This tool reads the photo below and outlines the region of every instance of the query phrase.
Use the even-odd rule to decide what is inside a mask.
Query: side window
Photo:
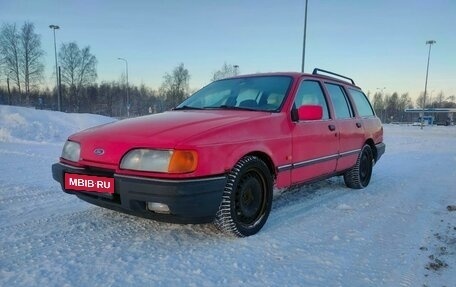
[[[294,103],[296,108],[298,108],[303,105],[318,105],[322,106],[323,110],[323,120],[329,119],[328,106],[326,100],[319,82],[315,81],[303,81],[300,86],[297,92]]]
[[[355,104],[359,114],[359,116],[363,117],[367,117],[375,115],[374,114],[372,107],[364,93],[363,94],[360,90],[349,89],[349,91]]]
[[[341,119],[351,118],[354,115],[346,95],[341,86],[333,84],[325,83],[325,86],[328,91],[329,94],[334,107],[335,113],[335,117]]]

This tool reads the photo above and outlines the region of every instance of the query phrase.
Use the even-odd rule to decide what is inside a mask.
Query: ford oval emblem
[[[100,156],[104,154],[105,153],[104,149],[100,148],[97,148],[93,151],[95,155]]]

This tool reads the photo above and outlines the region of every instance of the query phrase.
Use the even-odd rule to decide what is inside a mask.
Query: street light
[[[57,97],[58,111],[61,111],[61,98],[59,86],[59,82],[58,67],[57,57],[56,46],[56,41],[55,30],[59,29],[61,28],[57,25],[49,25],[49,28],[53,29],[54,41],[55,57],[56,75],[56,81]]]
[[[426,102],[427,86],[428,77],[429,65],[430,60],[431,46],[437,42],[434,40],[430,40],[426,41],[426,45],[430,44],[429,45],[429,48],[428,57],[426,74],[425,87],[423,99],[423,105],[422,109],[423,111],[421,119],[421,129],[423,129],[424,123],[425,106]]]
[[[126,66],[126,86],[127,104],[127,117],[131,116],[130,115],[129,113],[130,107],[129,91],[128,76],[128,61],[126,59],[122,58],[118,58],[118,60],[124,61]]]
[[[305,9],[304,26],[303,44],[302,57],[302,65],[301,70],[302,74],[304,72],[305,60],[305,54],[306,40],[306,36],[307,18],[307,12],[308,0],[305,0]]]

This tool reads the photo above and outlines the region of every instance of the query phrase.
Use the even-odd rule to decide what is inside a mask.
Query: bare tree
[[[30,99],[30,92],[31,88],[35,88],[43,76],[44,66],[42,62],[42,56],[45,54],[41,47],[41,40],[39,35],[34,32],[34,24],[27,22],[25,22],[21,30],[21,56],[19,61],[19,65],[20,73],[23,79],[26,96],[26,102],[29,103]]]
[[[423,107],[424,101],[424,92],[421,92],[419,96],[417,97],[416,102],[416,106],[419,108],[425,108]],[[428,98],[428,95],[425,97]],[[425,104],[428,105],[428,103]]]
[[[411,99],[408,93],[403,93],[398,100],[397,112],[397,116],[398,115],[396,120],[398,120],[402,122],[404,122],[407,117],[407,114],[405,113],[405,109],[408,109],[413,108],[413,104]]]
[[[228,64],[225,62],[221,68],[221,69],[214,72],[212,77],[211,80],[212,81],[213,81],[229,77],[236,76],[238,73],[237,66]]]
[[[443,103],[445,100],[446,99],[444,94],[443,91],[440,91],[436,98],[437,105],[436,106],[440,108],[443,106]]]
[[[20,36],[18,32],[15,24],[3,24],[0,33],[0,53],[3,57],[3,61],[4,71],[7,77],[12,79],[17,87],[20,95],[21,90],[20,63]]]
[[[387,116],[390,118],[386,118],[387,123],[388,121],[397,120],[398,109],[399,101],[399,96],[396,91],[392,95],[386,98],[385,97],[386,110]]]
[[[81,89],[89,85],[95,81],[97,77],[96,67],[97,61],[96,57],[90,53],[90,47],[88,46],[81,50],[75,42],[69,42],[71,43],[62,44],[59,54],[59,58],[62,69],[61,75],[62,81],[69,89],[69,102],[75,111],[79,110],[81,103],[80,95]]]
[[[185,68],[183,63],[175,68],[171,74],[166,73],[164,77],[164,81],[160,89],[160,91],[165,98],[167,103],[167,107],[170,108],[174,107],[184,100],[184,98],[188,95],[190,74],[188,70]]]
[[[400,97],[399,101],[398,105],[399,103],[398,109],[403,111],[403,110],[411,108],[413,108],[413,104],[411,99],[408,93],[403,93]]]
[[[383,121],[385,119],[383,118],[385,107],[385,103],[381,92],[376,92],[373,97],[373,102],[372,100],[373,106],[373,107],[378,117]]]

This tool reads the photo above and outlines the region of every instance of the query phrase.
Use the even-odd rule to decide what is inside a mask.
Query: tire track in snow
[[[146,245],[156,249],[156,244],[165,245],[183,240],[189,240],[189,244],[193,241],[197,242],[204,238],[207,240],[213,238],[226,240],[214,228],[207,225],[181,225],[157,222],[152,220],[140,218],[93,206],[90,210],[79,211],[41,219],[0,229],[0,234],[6,235],[0,248],[0,257],[11,265],[18,261],[31,260],[38,254],[38,256],[62,256],[65,251],[71,251],[75,248],[81,249],[88,253],[96,253],[99,248],[117,249],[119,245],[128,242],[133,245]],[[155,234],[160,234],[159,238],[154,239]],[[32,248],[35,255],[30,255]],[[55,248],[59,252],[53,252]]]
[[[265,227],[267,231],[271,229],[292,231],[283,238],[293,237],[296,232],[304,250],[300,256],[308,257],[302,269],[313,268],[318,264],[324,270],[340,276],[332,278],[342,284],[347,277],[346,270],[352,270],[353,274],[349,275],[359,279],[355,285],[374,286],[394,284],[401,284],[400,286],[415,286],[419,282],[415,276],[416,268],[402,268],[405,272],[385,272],[392,269],[396,264],[419,265],[417,256],[410,257],[408,249],[414,248],[403,243],[401,239],[411,237],[407,228],[401,230],[402,224],[397,223],[413,221],[411,209],[420,207],[420,202],[414,203],[410,201],[410,194],[391,191],[391,185],[401,186],[397,178],[394,183],[390,180],[379,180],[374,184],[378,187],[374,189],[368,187],[364,190],[356,191],[344,188],[341,180],[335,184],[330,181],[324,184],[305,186],[299,191],[294,193],[288,198],[285,191],[278,199],[278,203],[271,214]],[[316,236],[311,233],[306,234],[301,231],[303,227],[313,230],[318,227],[321,223],[320,236]],[[321,250],[318,258],[309,257],[313,252],[309,251],[309,246],[318,250],[322,246],[327,246]],[[383,245],[388,254],[375,252],[379,247],[373,247],[374,243]],[[328,227],[337,225],[340,232],[336,233]],[[348,249],[355,251],[343,257],[339,257]],[[393,234],[386,234],[382,231],[392,229]],[[355,203],[354,208],[350,202]]]
[[[71,202],[69,196],[65,196],[62,192],[54,188],[48,187],[41,188],[37,187],[8,185],[0,189],[0,215],[3,219],[0,224],[0,229],[9,227],[14,222],[13,226],[19,224],[23,224],[28,222],[32,222],[60,213],[64,214],[68,212],[67,207],[71,210],[74,210],[74,206]],[[82,205],[76,205],[77,207]]]
[[[7,234],[13,233],[17,231],[18,232],[22,230],[29,229],[34,229],[30,227],[46,224],[47,225],[62,222],[62,219],[76,215],[81,214],[86,214],[88,215],[94,211],[89,210],[82,210],[80,211],[75,211],[61,214],[47,217],[44,217],[23,222],[2,227],[0,227],[0,233]]]
[[[274,228],[278,226],[293,224],[293,219],[304,216],[309,211],[318,206],[323,206],[323,204],[337,198],[345,196],[350,191],[342,184],[340,179],[330,179],[318,183],[296,187],[289,191],[285,191],[274,199],[272,210],[267,222],[268,228]]]
[[[44,200],[47,198],[55,198],[54,196],[57,194],[55,190],[54,191],[50,191],[35,193],[30,193],[30,191],[26,191],[16,192],[10,196],[4,196],[0,197],[0,205],[7,204],[13,204],[22,203],[27,201],[31,201],[39,199],[40,200]]]
[[[55,156],[51,156],[45,155],[30,151],[23,152],[19,151],[13,151],[2,149],[0,149],[0,154],[3,155],[14,156],[14,157],[18,156],[26,158],[34,158],[50,160],[51,161],[56,160],[56,158]]]
[[[77,237],[80,244],[89,244],[91,236],[97,236],[97,232],[109,230],[108,237],[112,239],[118,236],[125,236],[128,232],[128,228],[120,228],[115,223],[116,230],[104,217],[103,221],[103,213],[110,212],[98,207],[94,207],[87,210],[82,210],[38,219],[6,227],[0,228],[0,234],[4,234],[4,241],[0,249],[0,257],[7,259],[17,259],[22,260],[31,258],[29,251],[33,248],[34,253],[42,254],[42,251],[49,249],[49,246],[58,246],[62,247],[62,244],[66,245],[69,241],[73,242]],[[28,236],[28,234],[33,234],[33,236]],[[52,226],[51,230],[48,226]]]
[[[402,274],[402,278],[400,281],[399,285],[402,287],[410,287],[415,286],[416,276],[416,274],[411,272],[403,275]]]

